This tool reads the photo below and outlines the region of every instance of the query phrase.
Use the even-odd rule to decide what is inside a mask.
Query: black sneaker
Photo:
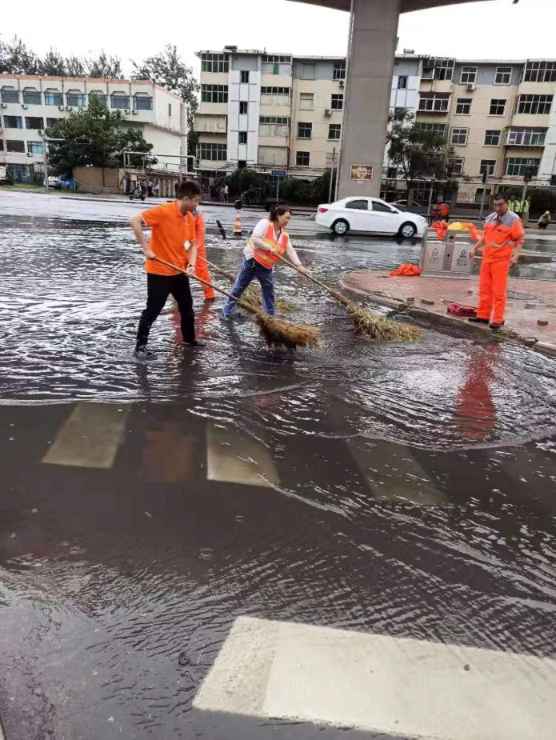
[[[479,317],[472,317],[468,319],[468,322],[488,325],[490,323],[488,319],[484,319]]]
[[[504,327],[505,323],[505,322],[500,322],[502,323],[492,323],[491,322],[490,327],[493,332],[497,332],[501,330]]]
[[[144,362],[150,360],[154,359],[154,353],[147,349],[146,345],[142,345],[144,346],[139,346],[135,348],[134,354],[135,358],[140,361]]]

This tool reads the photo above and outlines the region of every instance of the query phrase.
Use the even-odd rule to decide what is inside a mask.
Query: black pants
[[[173,296],[177,302],[181,317],[181,325],[184,342],[195,342],[195,334],[193,304],[188,276],[183,275],[167,276],[147,274],[147,305],[141,316],[137,334],[137,347],[146,345],[151,327],[163,309],[169,295]]]

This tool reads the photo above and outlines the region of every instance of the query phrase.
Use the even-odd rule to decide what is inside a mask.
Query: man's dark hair
[[[196,182],[189,180],[178,182],[176,189],[176,199],[191,198],[196,197],[201,195],[201,188]]]
[[[508,201],[507,196],[501,193],[497,193],[494,197],[494,201],[498,201],[502,200],[506,202]]]

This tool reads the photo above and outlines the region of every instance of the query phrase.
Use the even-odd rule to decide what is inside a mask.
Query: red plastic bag
[[[462,305],[457,303],[450,303],[447,308],[447,312],[448,314],[460,317],[467,318],[476,317],[476,309],[471,306]]]
[[[390,277],[396,277],[400,276],[407,277],[416,277],[421,275],[422,271],[420,267],[416,265],[408,263],[404,263],[390,273]]]

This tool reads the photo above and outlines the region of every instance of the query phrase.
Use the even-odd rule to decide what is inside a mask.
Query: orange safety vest
[[[279,259],[286,254],[289,240],[288,234],[283,229],[277,242],[274,225],[270,222],[263,241],[269,242],[278,247],[277,253],[262,249],[254,248],[254,259],[262,266],[268,269],[272,269]]]
[[[508,211],[499,219],[495,213],[487,218],[484,229],[484,239],[485,243],[484,260],[488,262],[502,260],[507,260],[511,259],[513,248],[515,243],[523,238],[525,233],[520,219],[514,212]]]

